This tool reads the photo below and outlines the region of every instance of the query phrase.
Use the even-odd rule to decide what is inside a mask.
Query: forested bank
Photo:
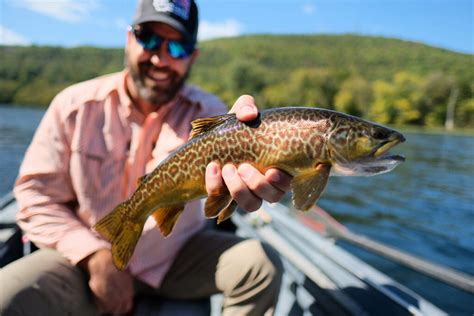
[[[273,107],[295,105],[316,106],[338,110],[377,121],[381,123],[426,126],[444,126],[447,117],[452,117],[455,127],[474,127],[474,88],[473,55],[461,54],[416,43],[384,38],[347,35],[343,36],[284,36],[256,35],[206,41],[200,44],[201,55],[191,75],[191,82],[219,95],[229,105],[242,93],[249,93],[255,96],[260,107]],[[120,70],[123,65],[123,50],[88,47],[69,48],[32,46],[28,47],[0,46],[0,103],[47,106],[56,93],[68,85],[100,75]]]

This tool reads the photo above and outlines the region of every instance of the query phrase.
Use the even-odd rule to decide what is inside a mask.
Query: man
[[[133,25],[127,34],[125,71],[74,85],[60,93],[52,102],[25,156],[15,188],[19,208],[18,221],[26,236],[42,249],[5,267],[0,273],[1,293],[1,315],[93,315],[99,313],[126,313],[132,310],[134,296],[144,293],[174,298],[200,298],[219,292],[224,294],[223,315],[260,315],[272,313],[278,295],[281,277],[281,263],[273,249],[254,240],[244,240],[231,234],[206,229],[199,200],[188,204],[172,235],[165,239],[155,226],[153,219],[149,218],[131,261],[125,271],[118,271],[112,263],[110,244],[90,228],[135,190],[137,178],[150,171],[173,150],[186,141],[190,131],[190,123],[193,119],[225,113],[225,107],[217,98],[185,83],[191,67],[198,55],[196,44],[198,13],[194,0],[172,1],[143,0],[139,2]],[[220,166],[212,162],[206,169],[206,188],[210,196],[226,185],[236,203],[249,212],[258,209],[262,200],[278,201],[289,188],[289,176],[273,168],[262,175],[249,164]],[[253,120],[258,114],[252,97],[242,95],[233,106],[239,120]]]

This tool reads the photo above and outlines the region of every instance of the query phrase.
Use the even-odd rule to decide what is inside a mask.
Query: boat
[[[275,315],[447,315],[447,313],[431,302],[345,250],[335,242],[338,237],[364,245],[376,252],[395,251],[394,257],[399,258],[402,253],[407,262],[416,262],[420,270],[434,267],[436,272],[442,271],[444,275],[448,274],[454,283],[463,283],[459,287],[474,293],[474,278],[445,267],[438,266],[375,242],[376,248],[368,238],[352,233],[317,206],[304,215],[280,203],[264,203],[258,211],[251,213],[239,211],[234,214],[231,219],[236,229],[235,234],[247,237],[257,238],[269,244],[279,252],[283,260],[284,270],[282,286]],[[0,266],[4,265],[16,257],[20,257],[34,250],[34,246],[22,240],[20,231],[14,220],[18,208],[12,193],[0,199]],[[135,310],[135,315],[220,315],[222,295],[215,295],[208,299],[197,301],[182,301],[164,300],[158,304],[152,301],[142,300]]]

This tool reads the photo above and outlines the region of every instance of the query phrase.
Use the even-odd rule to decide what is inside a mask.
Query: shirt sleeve
[[[67,118],[61,110],[67,104],[67,99],[60,94],[53,101],[42,120],[24,157],[14,190],[19,209],[17,220],[19,225],[29,239],[39,247],[49,247],[57,250],[74,264],[91,254],[102,248],[110,248],[110,244],[102,239],[77,217],[75,213],[77,207],[76,196],[71,182],[69,170],[70,150],[68,132],[71,133],[74,124],[70,122],[68,127]]]

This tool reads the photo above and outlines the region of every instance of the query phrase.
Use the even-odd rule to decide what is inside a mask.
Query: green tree
[[[228,93],[223,96],[223,98],[228,104],[234,101],[239,95],[246,94],[258,95],[264,87],[266,83],[265,78],[265,70],[256,63],[252,61],[239,59],[233,62],[229,67],[228,75],[226,77],[226,85]]]
[[[470,94],[469,92],[470,97],[460,101],[456,107],[455,116],[455,126],[467,126],[474,127],[474,81],[470,86]]]
[[[309,106],[316,106],[326,108],[333,108],[334,98],[337,92],[337,82],[335,76],[329,71],[325,69],[315,68],[308,69],[302,68],[294,71],[287,80],[270,86],[263,91],[263,98],[266,104],[270,103],[273,106],[288,106],[292,105]]]
[[[421,114],[420,120],[416,122],[422,125],[437,126],[443,125],[446,119],[447,104],[452,91],[456,88],[453,78],[441,72],[430,74],[426,79],[421,88],[422,96],[418,109]]]
[[[25,86],[15,94],[13,99],[13,103],[17,104],[33,106],[47,106],[58,92],[65,88],[68,84],[64,84],[54,85],[45,81],[37,80],[30,84]]]
[[[13,96],[20,86],[18,82],[14,80],[10,80],[0,79],[0,103],[13,103]]]
[[[336,110],[357,116],[364,117],[368,116],[369,107],[372,101],[372,88],[369,82],[368,82],[363,78],[359,76],[355,76],[347,79],[342,83],[340,88],[338,92],[335,97],[335,101],[334,105]]]
[[[474,98],[468,98],[470,99],[466,99],[459,103],[455,116],[455,122],[456,126],[469,126],[473,127],[474,125]]]
[[[374,95],[374,99],[369,113],[369,117],[374,120],[386,124],[413,124],[420,120],[421,114],[418,109],[421,98],[421,87],[424,81],[420,77],[411,73],[403,72],[399,72],[394,75],[392,82],[376,81],[373,86]]]

